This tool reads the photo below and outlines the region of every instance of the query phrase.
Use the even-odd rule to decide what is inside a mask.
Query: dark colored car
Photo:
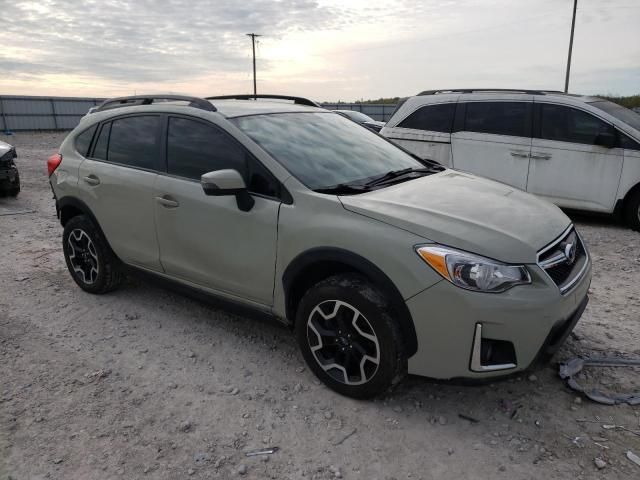
[[[16,148],[7,143],[0,141],[0,196],[16,196],[20,191],[20,180],[18,170],[13,159],[17,158]]]
[[[379,132],[385,124],[384,122],[377,121],[359,111],[347,110],[333,110],[333,112],[338,114],[355,122],[362,125],[367,127],[376,132]]]

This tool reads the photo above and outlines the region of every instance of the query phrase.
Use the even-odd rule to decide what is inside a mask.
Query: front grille
[[[558,287],[563,294],[569,291],[581,276],[585,269],[588,259],[588,255],[581,238],[572,226],[564,235],[541,251],[538,256],[538,264],[549,276]]]

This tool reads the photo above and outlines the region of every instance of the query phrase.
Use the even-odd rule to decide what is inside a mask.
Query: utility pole
[[[570,73],[571,62],[574,33],[576,14],[577,4],[577,0],[574,0],[573,14],[571,28],[570,40],[568,53],[568,57],[566,71],[565,85],[564,92],[568,94],[568,90]]]
[[[257,95],[256,72],[256,63],[255,48],[255,44],[256,38],[261,36],[261,35],[253,33],[248,33],[247,36],[251,37],[252,42],[253,64],[253,79],[254,95]]]

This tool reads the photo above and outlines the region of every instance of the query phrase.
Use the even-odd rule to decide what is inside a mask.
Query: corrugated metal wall
[[[91,107],[99,104],[105,99],[97,98],[64,97],[15,96],[0,95],[0,131],[45,130],[68,130],[74,128]],[[323,107],[329,109],[341,109],[361,111],[376,120],[388,121],[396,105],[388,104],[370,104],[324,103]]]
[[[81,117],[86,114],[89,108],[102,102],[104,99],[94,98],[59,97],[14,96],[0,96],[0,131],[41,130],[66,130],[74,128],[78,123]]]

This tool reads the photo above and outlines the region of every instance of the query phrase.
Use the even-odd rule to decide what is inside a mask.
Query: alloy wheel
[[[80,277],[83,282],[88,285],[93,284],[97,279],[99,271],[98,255],[95,247],[90,237],[82,229],[73,229],[70,234],[67,241],[69,249],[69,260],[76,275]]]
[[[364,315],[355,307],[345,302],[338,300],[327,300],[317,305],[311,312],[307,321],[307,337],[312,354],[319,365],[325,372],[335,380],[346,385],[360,385],[366,383],[374,376],[378,369],[380,361],[380,348],[377,336],[371,325]]]

